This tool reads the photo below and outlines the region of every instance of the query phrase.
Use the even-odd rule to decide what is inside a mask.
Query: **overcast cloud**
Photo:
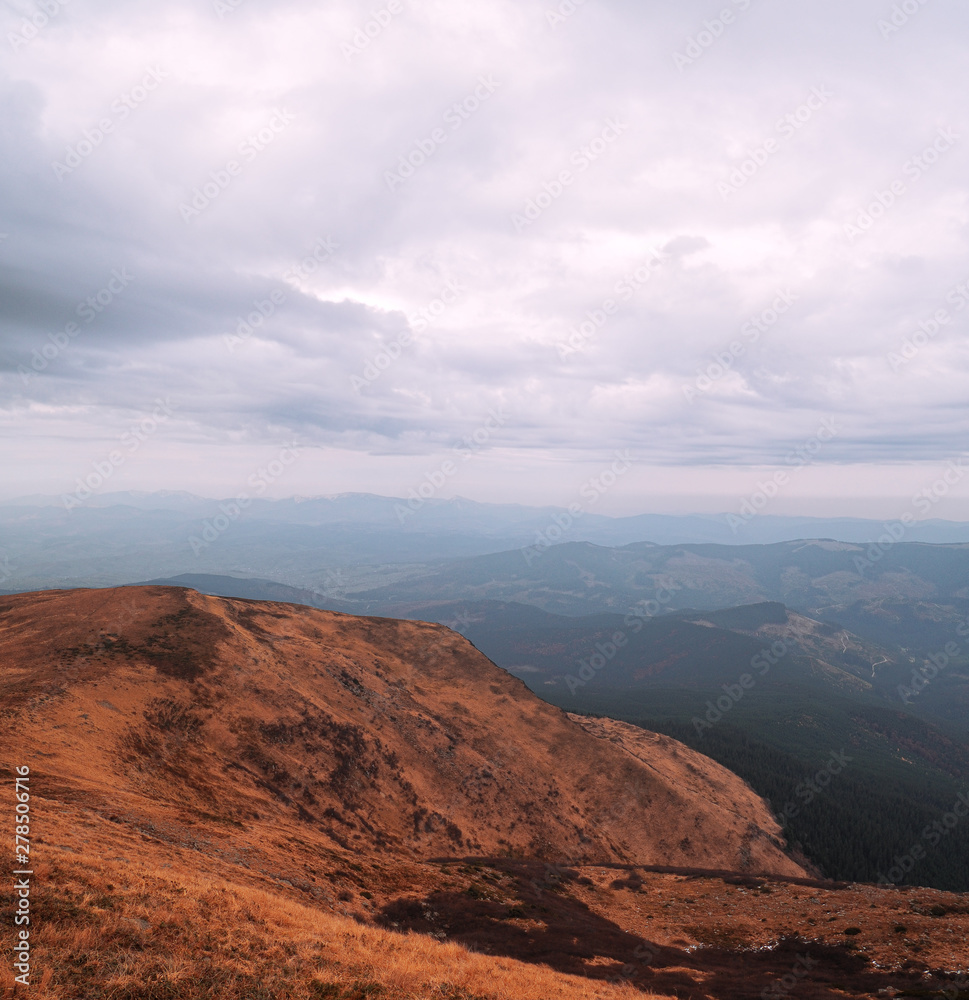
[[[0,67],[0,409],[5,445],[3,496],[66,490],[140,425],[145,437],[112,471],[111,489],[177,488],[218,496],[237,493],[257,465],[295,442],[303,457],[271,486],[275,496],[361,490],[400,495],[443,468],[465,436],[474,442],[436,490],[490,500],[568,503],[583,482],[628,449],[633,464],[600,509],[624,513],[675,507],[728,509],[777,469],[794,469],[776,511],[892,515],[899,503],[866,506],[865,496],[907,497],[967,450],[967,405],[967,101],[969,10],[961,0],[634,2],[403,0],[312,5],[263,0],[182,0],[146,6],[92,0],[4,0]],[[969,492],[960,480],[938,512],[969,514],[950,505]],[[810,446],[811,467],[792,465],[790,455]]]

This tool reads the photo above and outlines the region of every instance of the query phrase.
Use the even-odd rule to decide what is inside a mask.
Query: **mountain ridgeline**
[[[293,605],[220,599],[176,588],[142,587],[18,595],[0,601],[0,647],[5,665],[5,711],[18,722],[22,755],[67,795],[88,795],[92,808],[185,833],[197,817],[216,816],[240,843],[250,843],[282,817],[320,846],[387,851],[413,856],[480,854],[577,862],[632,862],[803,875],[803,868],[784,853],[779,826],[761,801],[735,775],[675,741],[627,725],[603,739],[582,720],[540,701],[518,680],[489,661],[462,637],[436,624],[353,617]]]

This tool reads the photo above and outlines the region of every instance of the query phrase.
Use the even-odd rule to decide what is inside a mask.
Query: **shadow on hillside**
[[[384,927],[446,937],[478,952],[549,966],[557,971],[598,980],[625,981],[645,991],[698,1000],[748,1000],[752,997],[795,994],[799,1000],[828,1000],[877,995],[880,989],[925,991],[929,984],[915,973],[893,975],[874,970],[866,958],[848,949],[784,938],[771,951],[734,951],[727,948],[684,949],[659,946],[596,914],[566,891],[569,884],[586,882],[576,870],[527,861],[498,859],[449,863],[475,878],[465,892],[434,892],[423,898],[401,898],[387,904],[375,918]],[[615,888],[638,890],[638,876],[634,874],[613,884]]]

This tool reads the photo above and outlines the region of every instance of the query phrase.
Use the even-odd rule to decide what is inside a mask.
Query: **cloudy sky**
[[[933,514],[969,517],[967,362],[968,6],[961,0],[659,1],[655,0],[406,0],[299,4],[278,0],[180,0],[144,6],[107,0],[3,0],[0,72],[0,408],[4,496],[64,492],[101,467],[105,489],[185,489],[211,496],[235,495],[288,445],[299,453],[271,483],[273,496],[364,491],[403,496],[411,489],[497,501],[570,504],[589,479],[622,467],[597,511],[731,510],[772,482],[774,512],[897,515],[956,462]]]

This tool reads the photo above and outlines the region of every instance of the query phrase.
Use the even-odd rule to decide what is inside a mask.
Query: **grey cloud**
[[[95,438],[156,394],[181,399],[176,435],[194,458],[234,433],[256,444],[289,432],[351,452],[434,453],[469,431],[498,400],[509,403],[509,419],[486,446],[549,450],[631,446],[660,465],[773,463],[834,411],[847,427],[820,459],[831,463],[933,459],[959,452],[969,423],[950,379],[966,366],[961,342],[969,309],[951,308],[951,324],[896,372],[886,358],[966,278],[965,151],[969,137],[961,85],[968,13],[952,0],[935,0],[886,38],[879,28],[892,3],[785,5],[727,3],[738,17],[682,71],[673,60],[724,6],[589,1],[555,27],[544,16],[554,3],[410,6],[359,54],[346,60],[339,46],[368,15],[362,7],[339,3],[323,12],[246,0],[229,15],[181,2],[150,13],[111,3],[73,7],[12,59],[0,87],[0,232],[0,412],[45,436],[28,407],[60,408]],[[51,167],[146,65],[163,64],[171,77],[60,182]],[[799,305],[730,363],[730,372],[690,403],[683,394],[783,287],[795,290]],[[26,384],[20,372],[118,267],[135,275],[128,288]],[[668,255],[661,268],[576,352],[564,355],[556,347],[652,249]],[[906,188],[858,240],[843,230],[898,178]],[[294,116],[257,155],[242,162],[239,145],[265,125],[276,107]],[[916,178],[905,170],[942,128],[965,135]],[[285,276],[325,236],[339,251],[297,282]],[[500,85],[457,125],[447,112],[473,92],[482,74]],[[832,95],[789,135],[778,125],[821,86]],[[241,343],[225,342],[273,294],[284,297]],[[451,283],[466,290],[428,323],[417,319]],[[179,208],[212,182],[219,190],[186,222]],[[616,140],[591,147],[610,118],[628,125]],[[413,171],[391,190],[386,177],[410,157]],[[356,389],[352,380],[386,356],[388,365]],[[511,218],[532,204],[535,216],[518,232]],[[233,158],[242,168],[222,189],[217,180]],[[744,180],[726,197],[717,187],[739,170]],[[123,38],[131,57],[120,58],[106,41]],[[63,446],[48,439],[53,462]]]

